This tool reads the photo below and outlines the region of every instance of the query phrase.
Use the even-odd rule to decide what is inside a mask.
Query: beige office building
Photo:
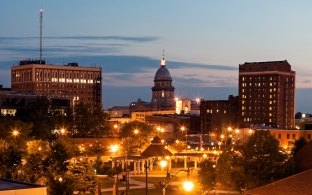
[[[102,70],[98,67],[82,67],[75,63],[70,63],[67,65],[57,65],[47,64],[43,61],[31,60],[21,61],[18,65],[11,67],[11,82],[12,90],[22,94],[34,94],[46,96],[51,99],[55,98],[59,99],[62,98],[71,100],[71,105],[74,105],[80,102],[98,106],[102,106],[102,76],[101,78]]]

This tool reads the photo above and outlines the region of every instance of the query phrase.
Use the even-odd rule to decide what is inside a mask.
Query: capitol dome
[[[168,69],[166,68],[164,56],[163,57],[161,61],[160,67],[157,71],[154,78],[154,81],[162,81],[166,80],[168,81],[172,81],[172,78]]]

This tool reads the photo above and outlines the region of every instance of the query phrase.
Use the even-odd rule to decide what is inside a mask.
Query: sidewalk
[[[144,189],[146,186],[145,182],[138,181],[131,178],[131,176],[130,174],[129,181],[129,185],[133,185],[135,186],[130,186],[130,189]],[[112,192],[113,190],[113,188],[104,188],[106,189],[101,189],[101,192]],[[153,189],[155,188],[154,184],[148,183],[148,189]],[[126,187],[118,187],[118,190],[126,190]],[[121,179],[119,176],[118,179]]]

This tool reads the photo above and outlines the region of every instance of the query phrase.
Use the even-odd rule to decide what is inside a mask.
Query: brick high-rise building
[[[51,99],[55,98],[59,99],[60,98],[70,99],[72,105],[81,102],[97,106],[102,106],[102,76],[101,78],[102,70],[98,67],[82,67],[75,63],[70,63],[67,65],[57,65],[45,64],[45,61],[33,60],[29,60],[25,61],[22,61],[16,66],[11,67],[11,84],[12,90],[22,94],[35,94],[45,96]]]
[[[217,135],[221,135],[223,130],[226,129],[231,126],[232,127],[238,127],[239,125],[238,96],[229,95],[228,100],[201,100],[200,103],[200,114],[201,132],[204,134],[213,133]]]
[[[256,62],[246,63],[239,65],[239,88],[240,114],[242,122],[247,127],[258,125],[264,125],[276,128],[289,129],[293,129],[295,122],[295,72],[291,70],[291,65],[286,61],[272,61],[268,62]]]

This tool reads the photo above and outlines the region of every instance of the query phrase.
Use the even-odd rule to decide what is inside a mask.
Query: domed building
[[[155,75],[154,80],[154,85],[152,88],[152,92],[151,107],[154,109],[159,110],[163,110],[174,109],[174,89],[175,89],[172,85],[172,78],[169,71],[166,67],[166,62],[163,54],[162,60],[161,58],[160,66]]]

